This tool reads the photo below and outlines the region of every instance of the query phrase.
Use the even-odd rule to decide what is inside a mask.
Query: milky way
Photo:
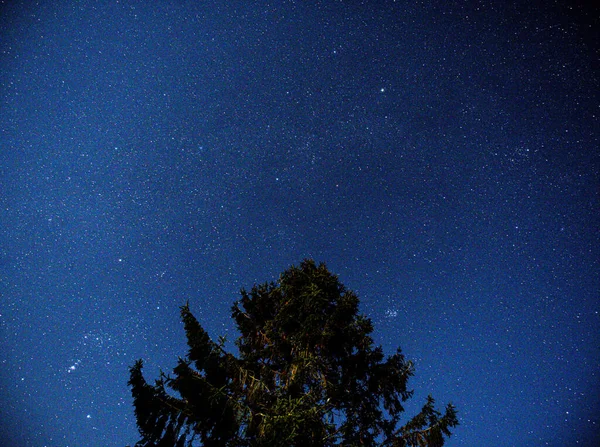
[[[375,341],[391,354],[399,345],[417,369],[407,413],[415,413],[430,392],[439,403],[454,402],[462,422],[447,445],[539,446],[596,445],[599,429],[599,268],[598,13],[581,5],[525,2],[261,1],[154,2],[9,1],[0,14],[0,391],[0,439],[13,446],[121,446],[136,443],[137,435],[128,382],[128,367],[143,357],[149,381],[170,370],[185,353],[185,339],[178,308],[186,303],[213,337],[226,334],[231,345],[236,336],[229,311],[241,288],[276,279],[280,272],[307,257],[323,262],[361,299],[361,310],[373,319]]]

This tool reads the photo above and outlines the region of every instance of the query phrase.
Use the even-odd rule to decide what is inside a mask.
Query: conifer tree
[[[418,415],[400,425],[404,402],[413,395],[406,385],[413,372],[413,364],[405,359],[400,350],[387,358],[370,336],[373,330],[370,319],[358,313],[358,297],[351,291],[346,289],[324,264],[317,265],[311,260],[306,260],[298,267],[293,266],[281,274],[277,282],[254,286],[249,292],[241,290],[241,299],[233,305],[232,316],[241,335],[236,342],[240,352],[237,357],[225,351],[223,341],[213,342],[186,305],[180,309],[189,348],[186,358],[180,358],[172,376],[162,374],[153,386],[143,378],[141,359],[131,367],[129,383],[133,396],[135,413],[141,438],[136,447],[208,446],[248,447],[295,446],[389,446],[400,447],[423,446],[442,446],[451,429],[458,424],[454,407],[449,403],[443,415],[434,408],[434,401],[430,396]]]

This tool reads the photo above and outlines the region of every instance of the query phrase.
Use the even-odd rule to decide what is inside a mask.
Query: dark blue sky
[[[324,263],[361,297],[361,310],[374,320],[376,341],[390,352],[398,346],[416,363],[415,396],[407,410],[410,416],[431,392],[440,405],[453,401],[462,421],[447,446],[592,446],[600,439],[600,269],[600,204],[598,11],[570,2],[302,1],[114,1],[0,2],[0,437],[6,446],[123,446],[138,439],[127,380],[129,365],[143,356],[149,380],[172,368],[186,346],[178,308],[187,301],[210,335],[235,337],[229,311],[241,288],[276,279],[279,272],[309,256]]]

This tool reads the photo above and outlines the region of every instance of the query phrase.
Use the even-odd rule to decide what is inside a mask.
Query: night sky
[[[170,371],[187,350],[178,308],[186,302],[212,337],[236,338],[229,311],[241,288],[276,279],[283,270],[307,257],[321,261],[361,298],[361,311],[373,319],[375,341],[391,354],[398,345],[417,366],[407,417],[417,412],[430,392],[440,407],[454,402],[461,422],[447,446],[594,446],[600,437],[600,287],[599,12],[572,2],[488,1],[117,1],[0,1],[0,445],[9,447],[78,446],[125,446],[138,440],[127,371],[137,358],[145,358],[145,376],[152,382],[161,370]]]

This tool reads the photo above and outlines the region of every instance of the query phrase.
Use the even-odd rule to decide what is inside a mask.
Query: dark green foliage
[[[444,415],[435,410],[433,400],[430,396],[420,413],[402,426],[398,426],[404,403],[412,394],[406,384],[413,371],[412,362],[406,361],[400,351],[386,359],[381,348],[373,346],[371,321],[358,313],[358,298],[322,265],[306,260],[298,267],[291,267],[282,274],[278,282],[253,287],[249,292],[242,290],[240,300],[233,305],[232,315],[241,334],[237,342],[240,354],[239,359],[224,351],[222,343],[214,343],[185,305],[181,311],[189,347],[186,359],[180,359],[172,377],[162,376],[153,387],[143,379],[141,360],[132,367],[130,381],[138,426],[142,438],[136,445],[140,447],[197,445],[242,447],[275,446],[442,446],[452,427],[458,424],[454,408],[449,404]],[[174,392],[168,395],[165,386]]]

